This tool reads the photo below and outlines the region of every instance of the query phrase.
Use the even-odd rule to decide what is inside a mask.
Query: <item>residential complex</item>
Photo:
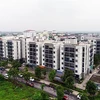
[[[74,36],[68,35],[63,35],[63,40],[62,37],[62,33],[61,36],[56,34],[46,32],[40,33],[40,32],[38,33],[34,31],[29,31],[29,30],[27,31],[25,31],[23,35],[13,36],[5,36],[0,38],[0,59],[8,59],[12,58],[15,60],[19,60],[28,64],[33,67],[36,66],[40,65],[57,70],[60,70],[62,73],[66,67],[67,68],[71,69],[74,72],[75,76],[75,77],[80,79],[86,76],[91,71],[92,71],[94,64],[94,54],[99,53],[100,53],[100,41],[99,37],[92,37],[94,36],[88,37],[88,35],[85,39],[85,35],[80,36],[72,35]],[[28,36],[28,32],[31,34],[29,35]]]

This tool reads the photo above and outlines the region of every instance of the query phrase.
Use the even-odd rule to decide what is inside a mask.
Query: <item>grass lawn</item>
[[[1,81],[0,82],[0,100],[33,100],[33,97],[34,93],[38,92],[41,93],[41,90],[38,90],[34,88],[32,88],[28,86],[22,85],[22,87],[15,86],[14,84],[5,80]]]

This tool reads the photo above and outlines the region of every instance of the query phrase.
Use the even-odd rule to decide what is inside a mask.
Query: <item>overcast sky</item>
[[[38,31],[43,30],[47,30],[68,31],[100,31],[100,0],[0,0],[0,31],[23,31],[28,29],[32,29]]]

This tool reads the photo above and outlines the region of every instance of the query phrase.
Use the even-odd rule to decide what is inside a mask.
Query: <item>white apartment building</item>
[[[21,48],[22,46],[21,45],[21,41],[18,39],[8,39],[10,40],[6,40],[6,58],[13,58],[14,60],[19,59],[19,61],[22,57],[21,50],[22,52]]]
[[[0,39],[0,59],[4,59],[6,56],[6,44],[5,39],[4,41],[1,37]]]
[[[93,55],[94,57],[93,50],[93,46],[91,44],[87,43],[72,44],[64,43],[60,46],[60,70],[63,71],[64,71],[65,68],[67,68],[71,69],[74,73],[77,79],[78,78],[80,79],[90,72],[91,69],[92,71],[93,63]]]
[[[31,40],[27,40],[27,49],[26,47],[27,51],[27,63],[30,65],[36,66],[37,65],[41,65],[42,64],[41,61],[41,50],[42,42],[37,42],[30,39]]]
[[[44,66],[50,68],[56,69],[56,70],[60,68],[60,45],[61,43],[60,42],[50,41],[45,41],[42,45],[42,66]]]

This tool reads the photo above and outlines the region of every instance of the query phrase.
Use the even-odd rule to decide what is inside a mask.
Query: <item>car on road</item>
[[[30,77],[30,81],[33,82],[34,80],[34,78]]]
[[[68,96],[64,96],[62,100],[69,100]]]
[[[4,67],[0,67],[1,72],[2,71],[5,71],[5,68]]]
[[[23,76],[23,75],[19,73],[18,76],[22,78]]]
[[[5,76],[4,77],[7,79],[9,78],[7,77],[9,77],[7,73],[3,75]]]
[[[63,92],[66,94],[71,94],[71,92],[66,90]]]
[[[78,93],[77,98],[79,100],[81,100],[81,95],[79,94]]]
[[[29,83],[27,80],[26,85],[28,85],[32,87],[34,87],[34,84],[30,82]]]

